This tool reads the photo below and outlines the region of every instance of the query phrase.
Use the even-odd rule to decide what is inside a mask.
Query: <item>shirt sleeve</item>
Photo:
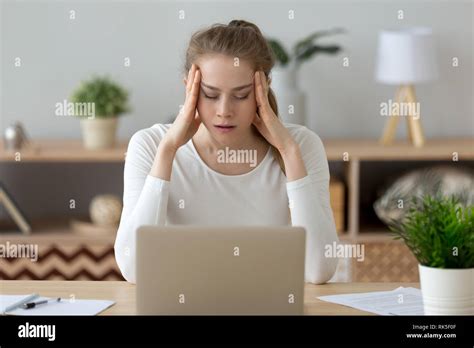
[[[136,283],[136,238],[137,228],[143,225],[165,225],[170,182],[149,175],[153,163],[157,145],[150,135],[146,133],[147,129],[136,132],[132,137],[127,150],[124,171],[124,181],[123,208],[114,248],[116,261],[122,274],[126,280],[132,283]]]
[[[302,136],[295,139],[300,145],[302,155],[308,175],[306,177],[286,183],[289,202],[292,225],[305,227],[306,233],[305,278],[305,281],[318,284],[324,283],[331,279],[337,269],[338,259],[325,257],[325,247],[338,240],[333,214],[330,204],[329,183],[330,175],[325,151],[321,139],[314,133],[305,127]]]

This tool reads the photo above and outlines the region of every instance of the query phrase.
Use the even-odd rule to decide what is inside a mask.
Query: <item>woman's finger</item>
[[[201,75],[200,74],[200,70],[196,69],[196,71],[193,79],[193,83],[191,87],[190,96],[190,102],[192,102],[192,104],[194,107],[197,101],[197,98],[199,94],[200,83],[200,79]]]
[[[263,89],[260,77],[259,78],[260,73],[257,71],[255,74],[255,84],[257,100],[257,106],[260,107],[263,105],[264,99]]]
[[[259,112],[259,116],[263,119],[265,119],[268,113],[269,107],[268,95],[265,92],[261,77],[260,76],[265,74],[263,72],[259,71],[256,77],[257,82],[256,80],[257,87],[256,85],[257,93],[257,103]]]
[[[265,72],[260,72],[259,75],[261,79],[262,86],[265,96],[269,95],[268,94],[268,87],[265,74],[263,73]]]
[[[186,119],[190,121],[192,120],[195,115],[200,86],[200,77],[201,77],[199,69],[196,69],[195,74],[193,78],[193,83],[192,83],[190,91],[186,98],[185,105],[185,111]]]
[[[193,83],[195,71],[195,66],[193,63],[188,73],[186,88],[186,91],[188,94],[191,89]]]

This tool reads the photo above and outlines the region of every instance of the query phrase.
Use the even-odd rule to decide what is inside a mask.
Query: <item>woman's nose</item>
[[[228,99],[224,98],[223,97],[218,106],[217,115],[220,117],[225,117],[227,118],[232,116],[232,112],[230,102]]]

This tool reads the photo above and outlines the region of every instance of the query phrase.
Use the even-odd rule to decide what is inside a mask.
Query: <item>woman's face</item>
[[[197,107],[202,122],[209,132],[212,138],[223,145],[236,145],[244,139],[248,139],[251,132],[252,123],[255,117],[257,108],[256,104],[254,86],[254,71],[248,62],[243,60],[235,61],[233,57],[217,54],[204,56],[196,63],[201,72],[201,85]]]

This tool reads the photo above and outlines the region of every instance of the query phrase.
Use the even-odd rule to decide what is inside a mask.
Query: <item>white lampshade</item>
[[[430,81],[437,78],[437,64],[435,46],[431,28],[416,27],[396,30],[385,30],[380,32],[379,36],[377,57],[376,80],[382,83],[400,85],[403,84],[412,84]]]

